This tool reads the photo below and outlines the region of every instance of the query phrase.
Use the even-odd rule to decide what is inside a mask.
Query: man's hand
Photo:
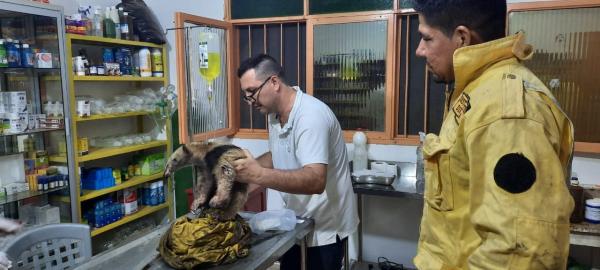
[[[252,155],[248,150],[244,149],[244,151],[246,158],[234,161],[235,170],[237,174],[236,181],[244,183],[249,183],[260,184],[260,180],[263,174],[264,169]]]

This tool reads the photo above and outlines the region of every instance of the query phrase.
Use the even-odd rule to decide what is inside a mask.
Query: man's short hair
[[[440,30],[450,37],[458,26],[462,25],[474,31],[486,42],[496,39],[501,38],[505,36],[506,19],[507,6],[506,8],[506,0],[411,0],[415,10],[424,17],[426,23],[431,26]]]
[[[259,55],[249,58],[242,62],[237,72],[238,78],[241,78],[249,69],[254,69],[256,73],[256,80],[265,80],[269,77],[274,75],[278,76],[281,80],[285,82],[285,77],[284,71],[280,64],[272,57],[266,54],[259,54]]]

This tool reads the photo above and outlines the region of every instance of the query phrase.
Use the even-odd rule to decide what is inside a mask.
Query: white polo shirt
[[[292,170],[299,169],[306,165],[318,163],[327,165],[327,181],[324,193],[313,195],[299,195],[280,192],[286,208],[293,210],[298,216],[311,218],[315,220],[315,229],[308,237],[310,246],[321,246],[336,243],[336,235],[343,239],[355,231],[359,222],[355,195],[352,188],[346,147],[341,128],[337,119],[329,107],[319,100],[309,95],[304,94],[298,87],[294,87],[296,91],[296,98],[287,123],[282,127],[275,114],[269,114],[269,146],[272,156],[274,168],[282,170]]]

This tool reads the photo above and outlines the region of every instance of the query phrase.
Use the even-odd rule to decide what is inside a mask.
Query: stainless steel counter
[[[414,163],[406,162],[385,162],[388,163],[397,165],[399,169],[397,176],[392,185],[364,184],[353,183],[353,188],[355,193],[358,194],[395,197],[406,197],[418,199],[422,199],[424,195],[417,193],[416,167]]]
[[[163,262],[160,258],[157,248],[161,237],[167,229],[169,225],[163,225],[162,227],[143,237],[116,249],[94,256],[90,261],[83,265],[76,268],[77,270],[92,269],[129,269],[133,270],[137,269],[160,270],[172,268]],[[259,235],[252,235],[250,252],[249,256],[240,259],[236,262],[232,264],[206,268],[218,270],[225,269],[237,269],[241,270],[252,269],[265,269],[270,266],[280,257],[295,244],[298,243],[305,247],[305,238],[314,226],[314,221],[307,219],[297,225],[293,231],[277,233],[267,233]],[[249,219],[252,214],[242,213],[242,217]]]
[[[363,184],[353,183],[353,189],[357,196],[358,211],[360,220],[358,231],[358,262],[362,263],[362,258],[363,236],[362,229],[364,221],[363,218],[363,195],[394,197],[400,197],[423,200],[423,195],[417,192],[416,169],[416,164],[408,162],[392,162],[384,161],[384,162],[397,165],[398,169],[397,177],[391,185]],[[423,186],[418,189],[422,190]]]

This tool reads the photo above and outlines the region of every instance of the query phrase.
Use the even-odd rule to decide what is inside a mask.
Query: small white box
[[[36,53],[35,58],[36,67],[39,68],[52,68],[52,54],[50,53]]]
[[[26,106],[27,104],[27,99],[26,92],[24,91],[13,91],[9,92],[5,92],[6,94],[6,99],[8,104]]]

